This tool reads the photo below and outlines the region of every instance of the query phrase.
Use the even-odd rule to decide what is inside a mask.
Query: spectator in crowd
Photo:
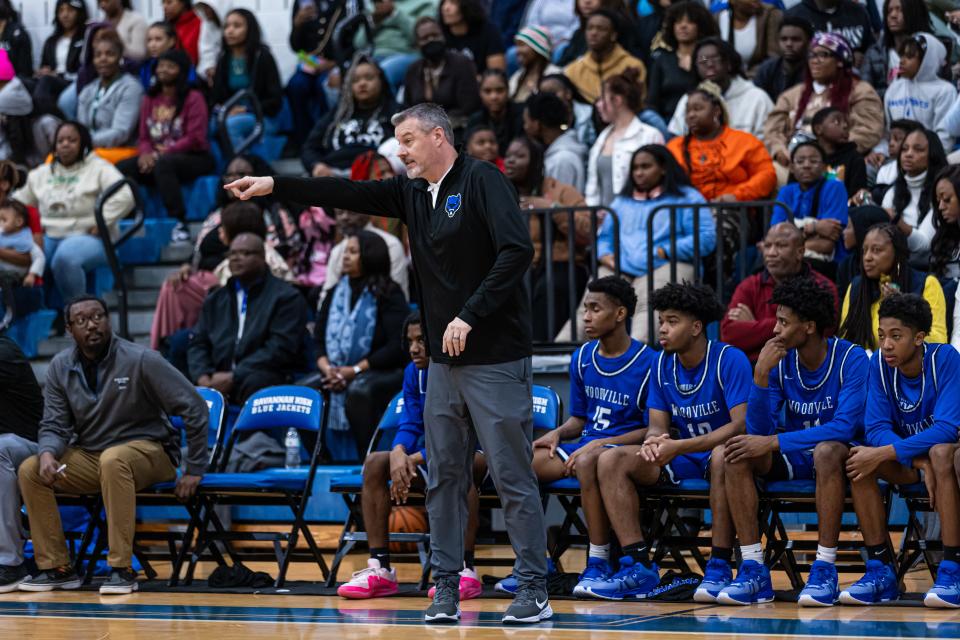
[[[100,266],[106,266],[107,260],[97,227],[94,210],[96,201],[102,192],[123,177],[116,168],[92,152],[93,145],[90,133],[82,124],[72,121],[65,121],[56,130],[53,160],[30,171],[25,185],[14,193],[13,197],[28,206],[34,206],[39,209],[44,230],[44,252],[53,281],[63,300],[70,300],[85,292],[87,273]],[[134,199],[130,189],[123,188],[103,203],[103,215],[108,228],[115,229],[116,223],[133,209]]]
[[[898,160],[901,146],[904,140],[909,133],[922,128],[917,122],[910,120],[896,120],[889,123],[889,133],[886,154],[876,151],[872,152],[865,158],[865,162],[877,170],[874,186],[871,192],[874,200],[882,201],[883,195],[889,187],[893,185],[899,175]]]
[[[900,56],[899,50],[904,41],[919,32],[932,32],[929,10],[925,1],[911,0],[884,0],[883,7],[884,28],[879,39],[868,48],[860,67],[860,79],[874,87],[879,96],[883,99],[887,88],[899,75]]]
[[[753,77],[759,65],[768,58],[780,54],[778,30],[784,14],[779,9],[759,0],[730,0],[726,8],[717,11],[716,17],[720,32],[720,37],[732,45],[740,56],[744,65],[743,71],[747,73],[748,77]]]
[[[585,163],[588,152],[587,147],[578,141],[575,129],[567,128],[569,121],[569,115],[565,104],[558,96],[548,93],[540,93],[530,98],[526,104],[524,112],[524,130],[526,134],[544,146],[545,174],[565,184],[569,184],[582,193],[585,183]]]
[[[81,64],[81,55],[83,47],[85,26],[88,20],[87,6],[84,0],[57,0],[54,11],[53,32],[45,41],[42,50],[40,66],[37,71],[37,79],[33,94],[38,112],[63,115],[56,104],[60,95],[75,79]]]
[[[826,165],[825,170],[843,183],[850,198],[867,187],[867,172],[864,158],[858,151],[856,144],[849,139],[850,135],[849,119],[846,113],[836,106],[825,107],[815,114],[811,121],[811,127],[816,141],[824,151]],[[804,135],[799,139],[807,139]]]
[[[941,170],[947,166],[947,160],[939,139],[935,133],[925,129],[920,129],[908,135],[901,146],[898,162],[899,174],[894,184],[885,194],[882,203],[892,222],[906,238],[910,252],[910,264],[921,271],[929,268],[930,244],[935,232],[933,213],[936,201],[936,179]]]
[[[264,387],[289,383],[292,374],[305,368],[303,349],[305,339],[306,307],[304,299],[293,287],[272,275],[267,265],[263,239],[251,233],[243,233],[232,239],[228,253],[229,267],[232,274],[226,285],[212,292],[204,301],[194,336],[189,345],[188,357],[190,374],[198,385],[217,389],[234,404],[242,404],[251,395]]]
[[[514,39],[519,67],[509,79],[509,98],[512,103],[523,103],[533,94],[537,93],[540,81],[544,76],[555,73],[561,73],[562,69],[552,63],[553,42],[550,31],[546,27],[534,26],[538,23],[529,23],[532,25],[523,28],[517,33]]]
[[[173,25],[177,34],[178,48],[186,52],[192,65],[196,68],[198,76],[206,83],[212,80],[220,51],[220,26],[215,14],[206,12],[206,7],[194,6],[193,0],[162,0],[164,19]]]
[[[479,0],[441,0],[438,13],[438,19],[448,48],[460,53],[473,61],[478,73],[482,73],[489,68],[507,69],[504,45],[495,25],[489,21],[483,2]]]
[[[370,215],[340,209],[336,209],[335,213],[337,226],[342,239],[334,246],[329,255],[323,292],[325,296],[333,290],[342,278],[343,256],[346,249],[347,239],[358,234],[362,231],[369,231],[381,237],[387,245],[390,262],[390,279],[399,285],[405,295],[409,296],[409,281],[406,255],[403,243],[394,235],[372,224]]]
[[[806,141],[792,147],[790,170],[792,181],[780,189],[775,200],[788,206],[793,213],[793,223],[803,231],[805,248],[804,257],[818,271],[834,280],[838,263],[846,254],[840,234],[848,222],[847,194],[842,182],[825,175],[826,164],[824,151],[816,142]],[[784,207],[776,206],[770,224],[788,221],[788,216]]]
[[[948,329],[951,334],[951,344],[960,348],[960,335],[956,315],[956,294],[960,277],[960,169],[956,166],[948,166],[938,174],[935,185],[936,203],[932,216],[935,232],[931,241],[930,262],[929,272],[937,277],[943,289],[947,307],[946,314]]]
[[[940,78],[938,73],[947,58],[946,47],[934,36],[928,33],[917,33],[902,41],[898,48],[900,61],[898,77],[890,83],[884,96],[884,107],[887,122],[903,119],[914,120],[938,135],[945,150],[953,149],[954,140],[946,117],[957,98],[957,89],[952,83]]]
[[[480,125],[472,128],[468,128],[464,136],[464,150],[468,156],[495,164],[502,172],[504,168],[504,162],[499,153],[499,148],[495,132],[492,127]]]
[[[617,42],[622,29],[621,21],[615,12],[604,9],[599,9],[590,15],[586,24],[586,39],[588,51],[564,68],[564,72],[585,99],[592,104],[600,95],[603,81],[613,75],[619,74],[630,68],[638,69],[640,82],[646,82],[646,69],[644,63],[630,54]]]
[[[510,84],[504,72],[499,69],[489,69],[481,75],[480,86],[481,108],[471,116],[467,123],[467,129],[472,130],[479,126],[489,127],[494,130],[500,155],[505,154],[507,146],[517,135],[522,133],[523,119],[523,104],[510,98]]]
[[[935,231],[931,244],[930,272],[939,278],[946,292],[948,283],[952,282],[953,288],[960,279],[960,168],[952,164],[940,171],[936,179],[936,206],[933,212],[933,224]]]
[[[775,161],[785,168],[789,162],[788,143],[794,134],[800,131],[812,134],[810,126],[813,116],[825,107],[834,106],[847,113],[850,124],[850,137],[861,154],[866,154],[879,142],[883,134],[883,112],[882,103],[877,94],[869,84],[858,79],[852,74],[853,52],[845,40],[834,33],[818,33],[811,42],[808,58],[808,71],[805,81],[785,91],[778,99],[764,126],[764,140]],[[813,4],[815,0],[805,0],[803,7],[808,3]],[[844,7],[851,0],[841,0]]]
[[[276,62],[269,48],[262,40],[261,28],[254,14],[246,9],[234,9],[227,14],[224,21],[222,48],[213,76],[210,97],[212,115],[215,120],[227,101],[238,92],[248,90],[254,94],[259,102],[263,113],[264,133],[270,135],[278,133],[277,117],[283,107],[283,90]],[[233,149],[238,149],[242,141],[248,137],[255,128],[257,119],[248,100],[242,100],[231,107],[226,119],[226,129]]]
[[[230,276],[227,254],[230,241],[242,233],[251,233],[265,239],[267,234],[264,211],[268,204],[267,199],[258,199],[242,207],[229,205],[237,201],[229,191],[223,190],[217,196],[217,207],[206,218],[197,236],[191,261],[183,264],[167,278],[159,292],[151,333],[151,348],[164,350],[164,340],[178,331],[196,325],[203,301],[212,287],[225,285]],[[257,157],[241,155],[230,161],[221,179],[222,185],[248,175],[270,175],[269,165]],[[288,273],[282,258],[268,245],[267,250],[267,262],[276,278],[287,279]]]
[[[429,361],[420,313],[416,310],[404,321],[403,342],[411,360],[404,369],[402,392],[404,400],[397,407],[399,422],[389,451],[374,451],[365,457],[363,465],[363,499],[361,505],[370,554],[366,569],[354,573],[350,580],[338,587],[338,595],[350,599],[367,599],[397,594],[399,584],[397,574],[390,564],[389,521],[392,504],[404,505],[411,489],[423,492],[426,488],[426,458],[424,417]],[[461,601],[479,597],[484,589],[475,570],[474,554],[478,521],[479,499],[475,480],[468,489],[468,522],[464,536],[464,570],[460,572],[459,592]],[[474,457],[475,478],[479,469],[486,470],[482,454],[478,451]]]
[[[546,75],[540,81],[539,91],[555,95],[561,99],[567,107],[569,118],[568,124],[576,131],[578,141],[589,147],[596,141],[597,133],[594,121],[594,110],[593,106],[586,104],[576,88],[567,76],[559,73]]]
[[[576,11],[576,0],[530,0],[522,23],[529,26],[537,26],[550,34],[554,51],[558,51],[567,45],[575,32],[580,25],[580,21]]]
[[[0,290],[12,286],[14,295],[19,292],[19,285],[32,286],[37,275],[42,276],[45,260],[41,251],[36,252],[40,266],[33,265],[34,243],[29,223],[29,214],[25,205],[18,201],[3,198],[0,202]],[[0,299],[0,321],[2,321],[4,309],[3,301]],[[18,303],[16,310],[17,317],[23,315]]]
[[[649,71],[649,86],[647,104],[665,119],[672,117],[679,102],[685,94],[696,86],[697,80],[694,68],[694,50],[698,40],[719,35],[716,23],[711,13],[702,3],[695,0],[683,0],[671,5],[664,13],[662,33],[663,47],[656,49],[651,55],[652,60]]]
[[[12,0],[0,0],[0,49],[6,51],[15,70],[16,75],[24,79],[33,77],[33,60],[32,45],[29,33],[21,22],[18,12],[14,8]]]
[[[156,83],[155,71],[159,57],[162,53],[177,48],[178,40],[177,32],[171,23],[164,21],[158,21],[150,25],[146,33],[146,56],[139,68],[139,79],[145,91]],[[189,76],[191,85],[196,84],[196,71],[191,63]]]
[[[147,22],[142,14],[132,10],[131,0],[98,0],[98,6],[103,13],[106,20],[114,30],[118,33],[123,44],[124,55],[129,59],[135,62],[141,62],[146,56],[146,42]]]
[[[708,201],[724,202],[761,200],[771,195],[776,185],[776,175],[769,155],[761,142],[750,133],[732,128],[729,124],[728,108],[720,94],[720,87],[711,82],[703,82],[680,102],[685,110],[685,125],[686,135],[672,139],[667,146],[688,175],[691,183]]]
[[[889,222],[889,217],[883,209],[875,205],[868,205],[851,208],[848,213],[848,225],[843,229],[842,237],[847,254],[838,267],[837,281],[837,292],[846,292],[853,278],[861,274],[862,258],[862,247],[867,233],[873,226]]]
[[[22,462],[37,453],[37,429],[44,410],[41,391],[30,364],[18,345],[7,334],[0,334],[0,406],[4,419],[0,427],[0,594],[15,590],[21,582],[30,575],[24,556],[24,545],[27,535],[22,526],[21,499],[17,478],[17,471]]]
[[[304,144],[301,157],[305,169],[315,177],[335,175],[347,176],[354,158],[365,151],[375,150],[386,140],[393,136],[393,127],[389,120],[396,110],[396,105],[391,94],[389,83],[383,71],[371,57],[360,52],[354,59],[344,81],[344,87],[335,111],[331,111],[315,125]]]
[[[807,21],[817,33],[834,33],[840,36],[859,57],[874,43],[874,35],[866,9],[854,0],[804,0],[787,10],[786,16],[799,18]]]
[[[141,103],[144,91],[140,82],[122,68],[124,46],[117,32],[112,29],[100,29],[93,41],[95,66],[98,78],[85,86],[78,96],[78,120],[90,129],[93,143],[99,155],[114,164],[137,154],[135,144]]]
[[[635,22],[630,11],[622,0],[575,0],[575,15],[579,17],[579,25],[571,37],[567,47],[557,61],[559,66],[566,66],[585,54],[589,51],[586,35],[589,17],[598,10],[603,9],[615,15],[620,25],[621,44],[631,52],[636,51],[637,57],[642,53],[641,48],[634,40],[634,32]],[[649,51],[649,46],[644,47]]]
[[[33,138],[31,130],[32,124],[31,114],[34,108],[34,103],[29,91],[22,81],[17,75],[6,50],[0,49],[0,160],[12,160],[20,164],[26,164],[28,156],[32,155],[30,147]]]
[[[324,388],[331,391],[327,443],[335,460],[362,460],[379,419],[390,400],[402,386],[404,355],[397,339],[409,310],[403,291],[390,277],[391,262],[386,242],[375,232],[361,230],[347,238],[343,256],[341,278],[319,308],[314,335],[318,354],[317,364]]]
[[[575,292],[575,300],[579,300],[586,285],[587,277],[585,250],[590,240],[590,214],[586,211],[577,211],[573,213],[574,226],[573,230],[575,254],[570,257],[569,238],[571,233],[569,212],[561,212],[551,215],[549,224],[553,227],[551,265],[545,264],[543,221],[546,215],[530,215],[529,221],[531,237],[534,250],[532,280],[534,331],[534,341],[551,341],[563,319],[569,316],[570,293],[568,285],[568,264],[573,261]],[[543,148],[525,135],[514,139],[509,146],[504,162],[504,173],[518,191],[521,209],[544,209],[581,206],[585,204],[583,196],[572,186],[545,175]],[[546,270],[553,269],[554,311],[555,324],[553,334],[549,331],[547,319],[547,289]]]
[[[336,65],[328,51],[336,17],[331,13],[335,9],[339,11],[339,5],[332,3],[323,3],[324,15],[319,12],[317,3],[313,0],[295,0],[291,4],[291,26],[289,34],[289,46],[298,59],[296,70],[287,82],[286,93],[291,110],[294,132],[311,131],[316,122],[329,109],[324,87],[329,73]],[[298,149],[297,140],[291,139],[293,146]]]
[[[653,211],[661,206],[704,202],[703,196],[693,187],[671,153],[661,145],[645,145],[636,150],[631,157],[629,178],[609,207],[618,214],[619,223],[620,265],[621,275],[630,281],[637,295],[638,303],[632,322],[631,335],[642,343],[648,340],[648,223]],[[694,235],[698,235],[701,258],[714,250],[716,234],[714,221],[707,211],[702,209],[696,222],[693,208],[684,208],[677,211],[675,228],[671,229],[670,216],[658,216],[653,227],[654,287],[658,288],[670,280],[671,232],[676,236],[676,251],[677,281],[693,280],[696,269],[693,263]],[[597,255],[600,264],[599,277],[614,274],[614,230],[611,217],[606,217],[598,233]]]
[[[719,87],[728,110],[729,126],[734,129],[746,132],[762,140],[764,135],[764,124],[774,105],[765,92],[757,87],[743,76],[741,58],[732,45],[716,37],[712,37],[698,41],[693,54],[698,81],[710,81]],[[680,137],[688,132],[685,121],[686,107],[686,95],[679,100],[669,125],[669,130]]]
[[[788,222],[771,225],[762,244],[763,270],[746,278],[735,289],[726,314],[721,321],[720,328],[721,339],[743,350],[752,363],[756,362],[762,348],[774,335],[777,305],[770,302],[774,288],[779,283],[795,277],[810,277],[831,291],[836,305],[837,291],[832,281],[812,269],[804,260],[804,231]]]
[[[807,63],[808,46],[814,34],[810,24],[804,20],[796,17],[787,16],[782,20],[778,33],[779,55],[768,58],[758,66],[753,77],[753,82],[767,93],[774,103],[785,90],[803,82]]]
[[[404,109],[423,102],[435,103],[444,108],[456,129],[462,129],[470,115],[479,109],[480,101],[475,62],[459,53],[447,49],[440,25],[434,18],[424,17],[417,20],[414,31],[422,59],[408,67],[404,82]]]
[[[119,171],[140,183],[156,187],[169,215],[178,221],[172,233],[172,242],[187,242],[191,238],[185,223],[186,210],[181,191],[181,183],[215,171],[215,162],[210,152],[207,137],[207,105],[200,91],[191,88],[188,81],[190,68],[188,58],[182,51],[170,50],[160,55],[156,71],[157,83],[149,89],[140,109],[138,156],[121,161],[118,165]]]
[[[136,572],[132,568],[133,539],[136,527],[136,493],[156,483],[176,480],[175,496],[184,501],[193,496],[205,470],[208,456],[207,445],[208,413],[206,403],[186,379],[155,352],[113,334],[107,304],[91,296],[82,296],[70,302],[64,311],[76,346],[60,352],[49,365],[44,392],[44,410],[38,437],[38,455],[31,456],[19,468],[19,485],[30,516],[30,530],[40,573],[20,583],[20,591],[45,591],[78,588],[82,581],[72,568],[54,492],[86,495],[102,493],[105,508],[111,576],[100,588],[101,595],[128,594],[137,590]],[[176,478],[181,458],[180,432],[172,427],[168,416],[180,416],[185,426],[187,445],[185,474]]]
[[[862,273],[853,278],[844,296],[841,311],[840,336],[874,352],[878,347],[878,311],[881,301],[890,296],[900,293],[913,293],[921,296],[929,303],[933,316],[933,325],[925,340],[931,343],[944,343],[948,341],[946,326],[946,304],[942,288],[936,277],[923,271],[914,270],[909,263],[910,254],[907,239],[897,226],[891,223],[883,223],[870,228],[861,247],[862,259]]]
[[[644,123],[639,115],[643,107],[642,85],[636,69],[628,69],[622,73],[611,77],[604,82],[603,91],[597,102],[597,107],[601,120],[608,124],[590,150],[587,164],[586,201],[589,206],[608,206],[623,189],[628,180],[630,169],[629,161],[636,149],[649,144],[664,144],[664,135],[657,128]]]
[[[373,41],[368,41],[368,31],[363,28],[357,30],[354,39],[354,44],[357,50],[367,50],[371,48],[389,83],[392,92],[396,92],[400,87],[407,69],[417,58],[414,48],[414,23],[417,17],[411,13],[409,3],[397,2],[393,0],[379,0],[372,3],[372,10],[369,15],[370,35]]]

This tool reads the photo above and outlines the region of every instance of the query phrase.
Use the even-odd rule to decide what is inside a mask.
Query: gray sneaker
[[[425,623],[455,623],[460,620],[459,597],[459,575],[441,579],[437,581],[433,601],[426,611],[424,617]]]
[[[536,623],[550,618],[553,614],[546,591],[542,586],[522,585],[518,590],[513,601],[502,618],[502,624],[525,624]]]
[[[129,594],[138,590],[137,574],[132,569],[124,568],[112,568],[109,579],[101,585],[99,591],[101,595],[122,595]]]
[[[71,590],[80,588],[82,584],[82,579],[73,571],[72,567],[67,566],[63,567],[40,571],[38,575],[27,578],[18,584],[19,591],[38,592],[46,592],[56,590]]]

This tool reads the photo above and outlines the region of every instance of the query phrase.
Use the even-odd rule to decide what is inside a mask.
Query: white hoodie
[[[943,44],[935,37],[927,33],[919,33],[927,43],[927,48],[916,77],[912,79],[898,78],[889,85],[884,96],[884,106],[887,123],[902,119],[914,120],[937,134],[943,144],[945,150],[948,154],[953,147],[955,132],[949,130],[946,117],[957,96],[957,90],[952,84],[938,77],[937,73],[945,61],[947,53]]]
[[[765,122],[774,105],[768,94],[749,81],[739,76],[735,76],[723,97],[726,104],[730,119],[729,126],[734,129],[745,131],[763,141],[763,131]],[[685,120],[686,112],[687,96],[683,95],[679,101],[668,126],[670,132],[679,136],[686,135],[687,129]]]
[[[664,144],[663,136],[660,131],[642,122],[636,116],[621,137],[613,143],[612,155],[612,181],[614,194],[619,194],[627,181],[631,170],[630,163],[633,153],[642,146],[649,144]],[[611,203],[601,202],[600,182],[598,174],[598,161],[608,137],[613,129],[613,125],[609,125],[602,131],[597,140],[591,147],[588,158],[585,200],[589,206],[603,205],[607,206]]]

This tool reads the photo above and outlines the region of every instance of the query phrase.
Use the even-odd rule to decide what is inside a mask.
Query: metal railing
[[[613,251],[616,276],[620,274],[620,258],[619,219],[616,213],[608,207],[595,207],[581,206],[532,209],[521,209],[529,218],[536,217],[540,220],[540,232],[541,252],[538,266],[543,268],[546,292],[546,305],[548,342],[552,342],[560,328],[555,312],[556,292],[554,288],[554,241],[558,232],[555,226],[554,215],[566,216],[567,227],[566,240],[568,256],[566,273],[568,300],[568,316],[572,329],[571,341],[576,342],[580,339],[576,319],[581,296],[577,286],[578,255],[585,251],[590,274],[595,277],[598,272],[598,234],[602,216],[609,216],[613,227]],[[590,215],[590,241],[585,249],[576,242],[576,219],[578,213]],[[525,276],[532,309],[534,295],[531,268]]]
[[[673,203],[660,205],[651,212],[647,220],[646,288],[649,301],[655,288],[654,273],[654,220],[660,212],[668,212],[670,216],[670,251],[667,259],[670,267],[670,282],[677,281],[677,227],[677,212],[693,210],[693,256],[690,262],[694,267],[694,277],[697,282],[701,280],[701,258],[699,229],[701,212],[704,208],[714,217],[716,230],[715,236],[716,240],[714,252],[716,270],[714,283],[710,283],[720,299],[724,300],[724,283],[728,275],[725,268],[725,251],[723,235],[724,221],[728,216],[737,216],[739,239],[736,255],[738,281],[742,281],[748,275],[747,250],[750,244],[750,211],[760,210],[763,214],[762,236],[766,234],[775,207],[781,207],[786,213],[788,221],[793,221],[794,216],[791,208],[780,201],[748,201],[738,202]],[[648,340],[652,345],[657,341],[654,329],[654,309],[648,305],[647,312]]]
[[[141,229],[144,223],[143,203],[137,184],[129,178],[125,178],[116,182],[101,192],[96,201],[94,211],[98,232],[103,245],[109,267],[113,275],[118,302],[119,335],[126,339],[130,340],[129,327],[129,309],[127,285],[117,254],[116,249]],[[134,198],[133,224],[114,240],[110,234],[110,229],[103,215],[104,204],[124,187],[130,187]]]
[[[260,102],[256,95],[249,89],[243,89],[233,94],[222,106],[217,115],[217,133],[223,154],[225,164],[230,162],[235,156],[243,153],[252,147],[258,140],[264,132],[264,116]],[[243,102],[248,102],[256,119],[254,127],[250,133],[240,141],[239,147],[235,149],[229,135],[226,124],[232,108],[241,104]]]

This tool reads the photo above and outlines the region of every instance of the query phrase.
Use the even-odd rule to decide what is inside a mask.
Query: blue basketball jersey
[[[780,450],[784,452],[812,449],[820,441],[852,442],[861,435],[866,391],[867,356],[861,347],[845,340],[832,337],[827,340],[827,352],[825,360],[816,370],[810,371],[801,365],[796,349],[791,349],[770,374],[767,388],[754,386],[748,407],[746,426],[749,434],[772,435],[780,428],[779,441]],[[782,410],[785,420],[779,425]]]
[[[950,345],[924,343],[921,375],[911,379],[901,374],[899,369],[888,367],[879,350],[871,358],[868,379],[867,405],[864,423],[866,440],[871,447],[893,445],[899,461],[908,466],[915,457],[926,455],[934,445],[944,443],[957,443],[960,424],[960,354]]]
[[[399,424],[392,446],[403,445],[408,454],[424,450],[424,423],[423,414],[427,385],[427,369],[418,369],[413,362],[409,362],[404,371],[403,390],[403,399]]]
[[[581,442],[593,439],[619,436],[646,425],[646,403],[651,369],[656,364],[657,352],[634,339],[625,353],[615,359],[601,356],[599,339],[583,344],[573,355],[570,366],[570,415],[586,420],[581,436]]]
[[[730,423],[730,409],[747,402],[752,386],[752,368],[745,354],[735,347],[716,341],[709,341],[704,358],[698,366],[689,370],[684,367],[676,354],[661,353],[650,388],[647,408],[670,412],[672,424],[679,432],[681,438],[690,438],[708,434]]]

